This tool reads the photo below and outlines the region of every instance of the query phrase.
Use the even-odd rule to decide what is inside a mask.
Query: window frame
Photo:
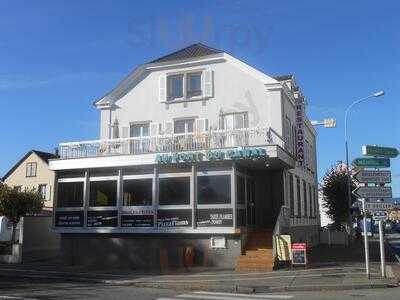
[[[121,192],[122,190],[121,199],[121,207],[122,211],[132,209],[142,209],[140,208],[147,209],[152,208],[155,206],[155,202],[156,200],[154,196],[155,195],[155,191],[154,189],[155,185],[155,181],[154,174],[139,174],[137,175],[124,175],[123,174],[121,184],[122,182]],[[124,187],[125,181],[134,180],[145,180],[147,179],[151,179],[152,181],[152,201],[151,205],[144,205],[138,206],[140,205],[134,206],[124,205]]]
[[[85,204],[85,195],[87,188],[86,184],[86,180],[83,176],[83,178],[62,178],[58,179],[57,184],[56,200],[54,204],[52,205],[55,207],[54,211],[71,211],[84,210]],[[82,205],[82,206],[61,207],[57,206],[59,205],[59,201],[58,192],[59,186],[57,186],[61,183],[81,183],[83,184]]]
[[[203,89],[202,85],[203,79],[203,72],[201,71],[196,71],[192,72],[189,72],[185,73],[186,84],[186,88],[184,92],[185,92],[186,96],[185,98],[189,99],[203,96]],[[195,75],[199,75],[200,79],[200,90],[191,91],[191,84],[190,77],[193,76],[197,76]],[[191,95],[189,94],[194,92],[198,92],[201,94]]]
[[[220,204],[199,204],[198,201],[198,188],[197,183],[195,188],[196,190],[195,196],[196,198],[196,203],[197,209],[201,209],[220,208],[233,208],[232,198],[232,194],[231,192],[230,199],[230,203]],[[229,176],[229,183],[231,184],[232,180],[232,176],[233,176],[231,171],[210,171],[206,173],[197,172],[196,177],[217,176]],[[232,186],[230,186],[230,190],[232,191]],[[234,196],[237,197],[237,196],[238,195]],[[236,176],[238,175],[237,173]]]
[[[26,165],[26,172],[25,177],[29,178],[30,177],[37,177],[37,162],[27,162]],[[34,169],[31,167],[35,166],[35,168]],[[33,170],[35,171],[33,175]]]
[[[195,132],[195,127],[196,119],[198,118],[194,117],[185,117],[183,118],[179,118],[173,119],[173,130],[174,134],[178,134],[176,135],[183,134],[191,134]],[[185,123],[185,128],[184,132],[178,133],[176,132],[175,127],[176,122],[185,122]],[[189,127],[187,123],[186,122],[192,120],[193,122],[193,126],[192,124],[193,131],[188,131],[188,127]]]
[[[194,180],[191,172],[186,172],[182,173],[164,173],[158,174],[157,185],[157,199],[158,209],[192,209],[191,194],[192,193],[191,188],[193,185],[193,180]],[[163,178],[177,178],[180,177],[188,177],[189,179],[189,203],[187,204],[160,204],[160,179]]]
[[[41,195],[42,196],[42,200],[48,201],[50,200],[48,196],[48,185],[46,184],[38,184],[38,191]],[[43,195],[41,189],[41,187],[44,187],[45,189],[45,193],[43,198]]]
[[[90,177],[88,182],[87,191],[87,203],[88,211],[91,210],[118,210],[118,206],[119,190],[120,187],[118,182],[119,180],[119,176],[103,176],[99,177]],[[117,186],[116,191],[116,202],[114,206],[92,206],[91,203],[91,182],[100,182],[102,181],[115,181]]]
[[[205,98],[204,91],[204,73],[205,69],[201,68],[203,69],[185,70],[187,71],[175,72],[168,73],[164,76],[166,76],[166,103],[170,103],[184,101],[200,100]],[[170,80],[171,77],[176,77],[178,76],[182,76],[182,97],[178,97],[174,98],[171,97],[169,92],[171,87]],[[201,89],[200,91],[200,95],[192,95],[194,96],[189,95],[189,89],[190,85],[189,81],[189,77],[195,74],[200,74],[200,85]]]

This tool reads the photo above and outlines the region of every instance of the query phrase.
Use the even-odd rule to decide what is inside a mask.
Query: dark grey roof
[[[2,179],[3,183],[5,181],[7,177],[11,175],[18,167],[20,165],[33,153],[37,154],[41,159],[47,163],[48,163],[49,159],[58,158],[58,156],[52,153],[45,152],[36,150],[31,150],[28,152],[6,173]]]
[[[196,43],[177,51],[164,56],[150,62],[151,63],[155,63],[180,60],[196,57],[200,57],[214,54],[223,53],[224,51],[216,49],[210,47],[200,43]]]
[[[289,80],[293,78],[293,75],[292,74],[289,74],[285,75],[280,75],[274,76],[272,77],[278,81],[284,81]]]

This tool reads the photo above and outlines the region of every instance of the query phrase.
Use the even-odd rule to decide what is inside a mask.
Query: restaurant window
[[[90,181],[90,206],[94,207],[103,206],[116,206],[117,190],[117,180],[110,180],[106,181]]]
[[[296,176],[297,188],[297,216],[300,217],[301,217],[302,213],[301,204],[301,185],[299,177]]]
[[[37,173],[37,163],[35,162],[30,162],[32,163],[27,163],[26,166],[26,177],[36,177]]]
[[[57,207],[61,208],[68,207],[82,207],[83,205],[83,197],[84,183],[82,182],[59,182],[58,184],[57,195]]]
[[[220,175],[216,176],[197,176],[197,200],[199,205],[204,204],[227,204],[231,203],[231,190],[230,175]]]
[[[147,179],[140,179],[124,180],[123,185],[123,206],[148,206],[152,205],[152,179],[151,178]]]
[[[163,178],[159,178],[159,205],[190,205],[190,177],[165,177]]]
[[[306,182],[303,179],[303,193],[304,197],[303,202],[304,200],[304,216],[307,217],[308,215],[308,207],[307,186]]]
[[[195,73],[188,73],[186,78],[187,80],[187,96],[188,98],[197,96],[201,96],[202,92],[201,85],[201,72],[197,72]]]
[[[293,174],[289,173],[289,194],[290,208],[290,212],[291,216],[294,216],[294,189]]]

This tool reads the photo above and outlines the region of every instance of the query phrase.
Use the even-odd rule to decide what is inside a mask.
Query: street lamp
[[[345,119],[344,128],[345,140],[346,160],[348,191],[348,201],[349,209],[352,205],[351,196],[351,177],[349,163],[348,139],[348,132],[347,127],[348,119],[348,115],[351,109],[356,105],[360,103],[370,99],[376,97],[376,98],[384,95],[385,94],[383,90],[376,92],[368,96],[355,101],[347,107],[346,111],[345,112]],[[349,231],[350,237],[351,239],[352,227],[352,217],[350,213],[349,216]],[[366,232],[363,233],[366,234]]]

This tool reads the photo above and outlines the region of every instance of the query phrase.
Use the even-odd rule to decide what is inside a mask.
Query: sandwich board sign
[[[354,179],[360,183],[370,183],[381,184],[390,183],[391,181],[391,172],[387,170],[378,171],[374,170],[359,170],[353,175]]]
[[[352,164],[357,167],[366,168],[389,168],[390,166],[390,159],[388,158],[377,158],[373,157],[371,158],[357,158],[353,160]]]
[[[362,147],[362,151],[363,155],[368,156],[374,156],[392,158],[396,158],[399,154],[399,152],[397,148],[389,147],[375,146],[369,145],[365,145]]]
[[[306,243],[293,243],[291,249],[292,247],[292,265],[305,265],[307,264]]]

